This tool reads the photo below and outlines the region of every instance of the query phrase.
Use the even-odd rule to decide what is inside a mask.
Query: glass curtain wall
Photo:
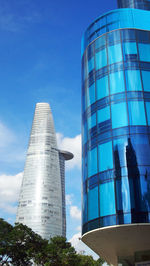
[[[83,187],[83,204],[82,208],[83,212],[83,234],[88,231],[96,228],[121,224],[144,223],[150,222],[150,32],[146,30],[130,28],[120,29],[105,33],[101,36],[96,37],[96,31],[93,30],[94,40],[91,42],[87,35],[91,36],[88,28],[83,41],[87,46],[82,57],[82,141]],[[106,21],[105,15],[102,19]]]

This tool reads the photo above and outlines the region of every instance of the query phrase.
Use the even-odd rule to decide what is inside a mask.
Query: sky
[[[0,0],[0,106],[0,216],[12,224],[15,222],[17,203],[24,167],[25,159],[33,117],[36,102],[48,102],[52,110],[57,138],[59,148],[70,151],[74,154],[74,159],[66,164],[66,199],[67,221],[67,238],[75,246],[78,251],[87,250],[85,246],[78,239],[81,235],[81,39],[84,32],[88,26],[95,18],[108,11],[116,8],[116,0],[111,0],[101,1],[95,0],[91,1],[75,0]]]

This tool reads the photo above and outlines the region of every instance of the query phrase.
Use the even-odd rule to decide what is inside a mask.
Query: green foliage
[[[36,265],[45,266],[101,266],[104,262],[101,258],[96,261],[90,256],[78,254],[76,252],[69,242],[66,241],[66,238],[58,236],[52,238],[50,242],[41,238],[38,234],[34,233],[31,229],[26,226],[22,224],[16,224],[14,227],[2,219],[0,219],[0,266],[7,265],[21,266],[23,265],[28,266],[33,265],[34,262]]]

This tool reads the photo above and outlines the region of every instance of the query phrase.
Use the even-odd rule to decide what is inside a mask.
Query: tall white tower
[[[59,151],[57,147],[56,137],[52,114],[50,107],[48,103],[37,103],[36,105],[33,123],[29,143],[24,171],[24,174],[20,193],[16,219],[16,223],[23,223],[29,227],[44,238],[48,240],[54,236],[58,235],[62,236],[66,236],[66,221],[65,198],[65,176],[64,161],[69,160],[73,158],[73,154],[69,152]]]

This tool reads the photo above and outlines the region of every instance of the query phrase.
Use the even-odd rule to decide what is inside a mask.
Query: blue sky
[[[75,153],[74,161],[67,166],[66,175],[67,215],[67,235],[68,239],[75,239],[80,233],[81,187],[80,148],[81,120],[81,56],[80,52],[81,48],[81,38],[83,33],[89,24],[97,17],[103,13],[116,8],[116,1],[108,0],[104,1],[92,0],[94,1],[50,0],[0,0],[0,93],[0,166],[0,206],[1,216],[12,223],[15,221],[15,216],[17,200],[25,159],[29,136],[34,112],[35,104],[42,101],[50,103],[52,109],[59,145],[65,149],[69,149]]]

